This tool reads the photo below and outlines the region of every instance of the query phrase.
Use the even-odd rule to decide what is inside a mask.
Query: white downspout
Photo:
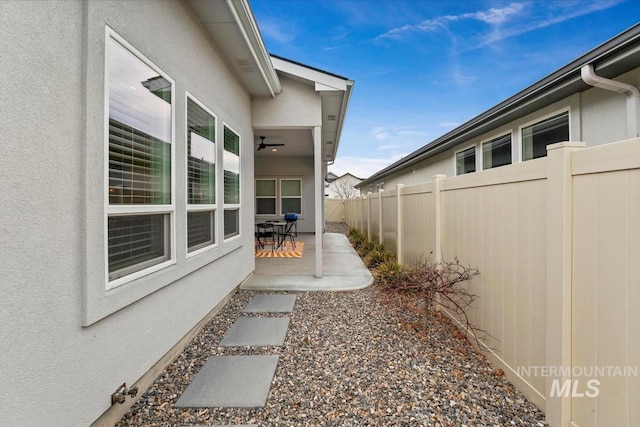
[[[589,64],[581,67],[581,76],[584,82],[589,85],[607,90],[614,91],[626,95],[627,99],[627,138],[633,138],[640,137],[639,127],[640,119],[640,90],[636,87],[632,85],[623,83],[602,77],[595,74],[593,65]]]

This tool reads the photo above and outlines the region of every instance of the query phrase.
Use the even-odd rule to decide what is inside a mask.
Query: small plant
[[[379,271],[384,268],[384,274],[378,278],[378,283],[389,292],[396,295],[402,300],[409,296],[421,298],[423,302],[423,327],[426,333],[430,323],[432,314],[436,304],[458,319],[464,329],[472,332],[478,344],[480,344],[479,336],[491,336],[486,332],[473,324],[467,314],[467,310],[478,297],[474,294],[468,291],[464,284],[480,274],[477,269],[461,264],[457,258],[452,261],[445,261],[435,265],[428,257],[427,259],[403,268],[398,271],[391,270],[392,265],[381,264]]]
[[[390,283],[393,283],[401,278],[404,272],[404,268],[399,264],[395,258],[391,258],[386,260],[379,265],[375,273],[375,280],[378,285],[386,286]]]
[[[357,228],[351,227],[348,231],[348,236],[349,238],[353,238],[357,236],[363,236],[363,233],[359,230]]]
[[[359,247],[357,250],[360,256],[364,258],[365,257],[371,252],[377,248],[378,244],[369,240],[365,240]]]
[[[364,260],[365,264],[368,268],[375,268],[387,261],[395,258],[394,254],[390,252],[385,250],[382,246],[378,246],[377,248],[373,250],[366,256]]]
[[[364,243],[367,240],[365,235],[359,230],[355,228],[351,228],[348,233],[348,236],[351,243],[354,248],[354,249],[358,250]]]

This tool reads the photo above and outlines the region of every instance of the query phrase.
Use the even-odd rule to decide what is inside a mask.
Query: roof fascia
[[[342,101],[342,105],[340,113],[339,121],[336,133],[335,142],[333,146],[333,150],[331,158],[331,161],[334,161],[337,155],[338,148],[340,141],[342,132],[352,93],[354,84],[354,80],[346,80],[346,89]]]
[[[259,69],[261,75],[268,87],[272,97],[281,92],[282,89],[281,84],[265,45],[253,13],[247,0],[226,0],[229,9],[238,24],[238,28],[242,35],[251,54]]]
[[[275,69],[283,72],[315,83],[316,91],[329,90],[333,90],[346,91],[348,79],[341,78],[337,76],[304,66],[300,64],[287,61],[275,56],[271,56],[271,60]]]

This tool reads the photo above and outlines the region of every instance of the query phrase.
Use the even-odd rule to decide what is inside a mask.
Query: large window
[[[456,175],[460,175],[477,171],[476,170],[476,152],[475,146],[456,153]]]
[[[302,214],[302,178],[258,178],[256,181],[256,214],[261,215],[270,216],[283,215],[287,213],[293,213]]]
[[[255,190],[256,196],[256,215],[276,215],[276,179],[256,179],[256,186]]]
[[[508,134],[489,141],[482,144],[483,156],[483,169],[488,169],[510,164],[512,163],[511,134]]]
[[[301,179],[280,179],[281,209],[281,214],[290,213],[296,213],[300,215],[302,212],[302,200]]]
[[[122,283],[119,279],[125,276],[132,278],[161,268],[172,259],[171,229],[173,211],[172,192],[172,173],[173,151],[172,147],[173,81],[125,43],[109,36],[107,43],[108,125],[107,135],[108,157],[108,283],[107,288],[112,288]]]
[[[188,209],[187,218],[187,244],[188,252],[192,252],[215,245],[216,204],[215,183],[215,166],[216,150],[215,141],[216,127],[214,115],[195,99],[187,95],[187,169],[188,178],[187,187]]]
[[[523,161],[547,156],[546,146],[558,142],[569,141],[569,113],[565,112],[532,125],[522,128],[522,157]]]
[[[227,239],[240,234],[239,222],[240,198],[240,137],[232,130],[224,125],[224,156],[223,160],[224,174],[224,238]]]

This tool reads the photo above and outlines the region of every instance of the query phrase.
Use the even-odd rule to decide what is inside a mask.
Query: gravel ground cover
[[[294,311],[289,314],[247,314],[241,312],[255,292],[239,291],[217,316],[211,320],[188,347],[162,374],[117,426],[172,426],[254,424],[265,426],[545,426],[543,414],[506,380],[501,372],[492,368],[460,335],[446,319],[436,316],[427,335],[420,328],[420,314],[385,302],[379,290],[374,287],[352,292],[318,292],[298,293]],[[215,355],[257,355],[274,354],[281,356],[265,408],[212,408],[192,409],[174,408],[173,405],[208,358]],[[233,322],[240,316],[290,316],[291,320],[284,347],[226,348],[217,345]]]

